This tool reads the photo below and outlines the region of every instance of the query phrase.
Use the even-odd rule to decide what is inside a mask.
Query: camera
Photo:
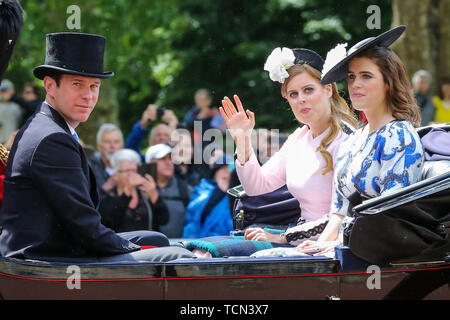
[[[149,174],[156,182],[157,178],[157,163],[145,163],[138,167],[138,173],[143,176],[145,176],[145,174]]]
[[[162,117],[164,114],[166,110],[166,108],[162,107],[158,107],[156,113],[157,111],[157,117],[158,119],[162,118]]]

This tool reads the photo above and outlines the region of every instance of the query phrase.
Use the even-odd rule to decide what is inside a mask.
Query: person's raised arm
[[[150,123],[155,122],[157,119],[157,112],[158,106],[155,104],[149,104],[146,109],[143,113],[141,117],[140,123],[140,127],[143,129],[147,130]]]
[[[222,101],[222,107],[219,108],[220,113],[224,120],[228,129],[236,144],[236,148],[237,158],[240,164],[243,165],[249,160],[251,149],[251,136],[255,123],[255,118],[254,113],[249,110],[244,111],[243,106],[238,96],[234,94],[234,98],[237,108],[236,108],[231,100],[226,96]]]
[[[144,137],[148,132],[148,126],[157,119],[157,114],[156,109],[157,111],[158,106],[153,104],[149,104],[143,113],[140,120],[137,120],[132,129],[126,140],[125,147],[126,148],[134,150],[140,154],[142,159],[145,160],[145,157],[141,153],[140,148],[141,142]]]

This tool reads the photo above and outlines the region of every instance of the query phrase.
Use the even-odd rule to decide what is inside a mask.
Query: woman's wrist
[[[320,236],[317,242],[333,241],[337,240],[339,227],[343,218],[344,217],[338,214],[333,214],[324,230]]]
[[[237,138],[236,141],[236,149],[237,159],[242,166],[246,164],[245,163],[249,161],[251,153],[251,146],[250,142],[251,140],[250,136],[242,136],[244,137]]]
[[[242,154],[238,154],[237,156],[237,159],[241,166],[244,166],[249,160],[250,156],[250,152],[247,153]]]
[[[283,232],[284,233],[280,233],[277,238],[278,238],[278,240],[279,242],[277,243],[288,244],[288,242],[286,238],[286,234]]]
[[[264,230],[268,242],[284,244],[285,244],[289,243],[286,241],[285,234],[283,233],[279,234],[275,234],[268,232]]]

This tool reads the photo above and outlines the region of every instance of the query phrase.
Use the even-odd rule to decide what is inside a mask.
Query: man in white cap
[[[184,224],[186,213],[186,208],[192,194],[193,190],[184,180],[179,178],[174,174],[175,168],[171,158],[172,148],[165,144],[157,144],[149,148],[146,153],[145,158],[146,163],[157,163],[157,188],[159,196],[165,203],[168,208],[169,214],[169,221],[167,224],[160,226],[160,231],[169,238],[182,238]]]

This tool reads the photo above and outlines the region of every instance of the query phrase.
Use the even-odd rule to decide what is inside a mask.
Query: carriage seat
[[[422,179],[420,180],[423,180],[437,176],[446,173],[450,171],[450,160],[441,160],[437,161],[425,161],[422,173]]]
[[[422,127],[417,129],[417,132],[422,141],[424,149],[426,162],[425,160],[422,176],[422,180],[437,176],[446,173],[450,171],[450,124],[438,124]]]

